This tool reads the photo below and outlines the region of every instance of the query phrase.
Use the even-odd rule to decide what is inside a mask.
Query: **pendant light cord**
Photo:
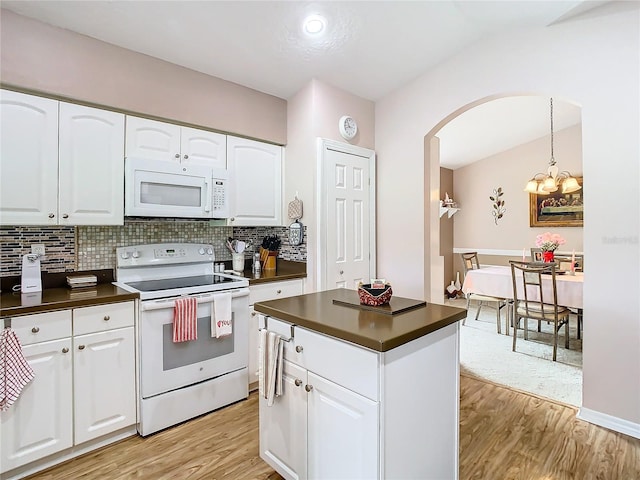
[[[554,166],[556,163],[554,156],[554,138],[553,117],[553,100],[551,96],[550,101],[550,122],[551,144],[551,158],[549,164],[550,166]]]

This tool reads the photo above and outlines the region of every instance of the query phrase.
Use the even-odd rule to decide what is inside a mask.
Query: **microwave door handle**
[[[211,185],[212,185],[211,179],[206,179],[205,177],[205,187],[206,191],[205,193],[206,201],[204,209],[205,212],[209,212],[211,211],[212,191]]]

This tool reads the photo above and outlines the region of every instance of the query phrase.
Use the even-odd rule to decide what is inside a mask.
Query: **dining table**
[[[511,266],[481,265],[479,269],[468,270],[465,276],[462,288],[463,293],[467,294],[471,293],[502,298],[509,300],[513,300],[513,288]],[[562,271],[562,274],[556,273],[557,305],[578,309],[583,309],[583,290],[584,272],[568,272]],[[546,303],[551,303],[553,298],[551,275],[543,275],[543,294]],[[523,295],[521,278],[517,281],[518,289],[518,298]],[[527,291],[534,295],[533,299],[537,301],[538,290]]]

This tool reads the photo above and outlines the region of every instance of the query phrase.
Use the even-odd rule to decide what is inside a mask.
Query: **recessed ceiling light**
[[[305,19],[303,24],[303,28],[306,33],[310,35],[318,35],[324,31],[326,24],[325,18],[319,15],[311,15]]]

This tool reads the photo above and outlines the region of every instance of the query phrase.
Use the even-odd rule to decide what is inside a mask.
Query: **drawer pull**
[[[302,380],[298,379],[296,379],[294,383],[295,383],[295,385],[299,387],[300,386],[302,385]]]
[[[310,393],[313,388],[313,386],[308,384],[306,385],[305,386],[305,390]]]
[[[85,349],[85,345],[79,345],[78,349],[80,350],[84,350]]]
[[[295,349],[297,353],[302,353],[303,351],[303,346],[299,345],[295,347]]]
[[[34,327],[31,329],[32,333],[38,333],[40,329],[38,328],[40,327]]]
[[[62,354],[63,353],[65,354],[69,352],[69,349],[66,347],[65,346],[62,350]]]
[[[109,315],[105,315],[103,319],[104,321],[108,321],[110,320],[110,316]]]

